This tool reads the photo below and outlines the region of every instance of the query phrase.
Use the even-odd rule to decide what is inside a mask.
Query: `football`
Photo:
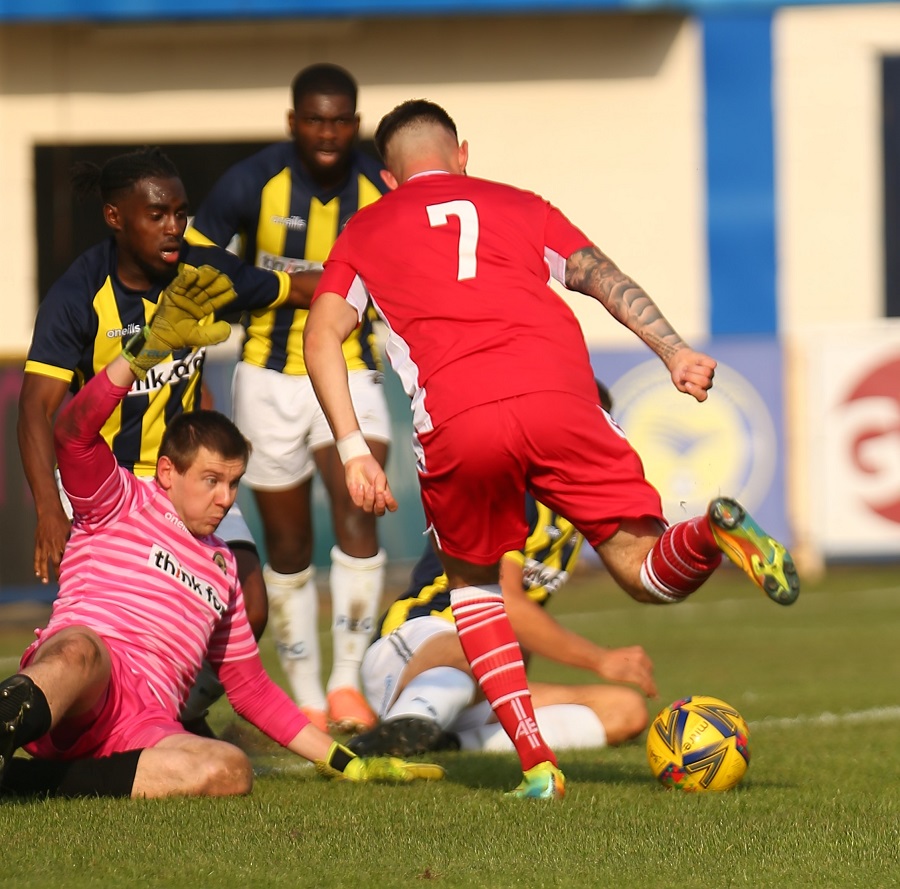
[[[696,695],[675,702],[661,710],[650,725],[647,740],[648,762],[655,777],[664,785],[686,791],[723,791],[735,787],[744,777],[750,760],[749,729],[744,719],[735,708],[715,697]]]

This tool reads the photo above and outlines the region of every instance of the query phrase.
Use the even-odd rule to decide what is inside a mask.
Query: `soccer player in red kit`
[[[556,208],[534,194],[465,175],[469,145],[459,143],[454,122],[439,105],[411,99],[382,118],[375,136],[390,193],[353,217],[333,247],[314,299],[305,332],[305,352],[311,380],[334,432],[350,493],[357,503],[378,514],[397,508],[382,468],[368,452],[353,411],[339,345],[361,317],[370,298],[389,330],[386,352],[412,400],[417,467],[426,517],[452,590],[451,603],[463,650],[482,689],[519,754],[525,776],[513,796],[551,799],[564,795],[564,778],[536,726],[520,651],[504,611],[497,568],[502,553],[522,547],[528,531],[522,502],[526,491],[572,522],[596,550],[613,577],[636,601],[658,604],[680,602],[711,576],[725,551],[776,603],[791,604],[799,593],[799,580],[787,549],[767,535],[734,499],[716,498],[706,514],[667,527],[657,491],[644,478],[641,461],[617,426],[601,408],[586,345],[574,314],[548,284],[551,275],[568,288],[593,297],[661,357],[677,389],[703,402],[713,382],[716,361],[685,344],[643,289],[624,273]]]

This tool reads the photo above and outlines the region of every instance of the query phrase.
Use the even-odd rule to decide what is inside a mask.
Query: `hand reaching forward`
[[[391,492],[384,470],[373,455],[367,454],[347,460],[345,464],[345,479],[349,493],[355,505],[370,513],[381,516],[387,511],[396,511],[398,505]]]
[[[325,760],[315,760],[316,771],[323,777],[334,780],[362,783],[407,783],[419,780],[431,781],[444,779],[445,771],[440,765],[420,762],[410,762],[394,757],[383,756],[377,757],[360,757],[334,741]]]
[[[652,661],[643,648],[638,645],[608,649],[596,669],[597,675],[604,679],[617,682],[629,683],[637,686],[649,697],[656,697],[658,693],[657,688],[653,675],[653,665]]]
[[[676,352],[669,363],[669,367],[672,380],[677,389],[692,396],[699,402],[705,401],[708,396],[708,390],[712,388],[715,369],[718,363],[711,357],[688,348],[683,348]]]

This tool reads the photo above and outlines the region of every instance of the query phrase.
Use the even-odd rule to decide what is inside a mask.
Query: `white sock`
[[[333,666],[327,685],[328,692],[343,687],[360,688],[359,669],[373,632],[383,592],[386,558],[385,550],[381,550],[374,556],[366,558],[351,557],[335,546],[331,550],[330,586],[333,611],[332,633],[333,641]]]
[[[416,676],[408,683],[384,716],[385,720],[401,717],[416,716],[432,720],[438,723],[442,729],[446,729],[463,709],[472,704],[477,685],[472,677],[465,672],[449,666],[440,666],[431,668]]]
[[[181,721],[191,721],[197,719],[204,718],[212,705],[224,695],[224,689],[212,667],[204,660],[195,682],[183,707],[180,716]]]
[[[269,604],[269,626],[274,638],[281,665],[298,705],[324,711],[327,709],[320,678],[320,657],[318,631],[318,600],[315,579],[315,568],[311,566],[296,574],[277,574],[267,563],[263,569]]]
[[[535,713],[540,733],[548,745],[553,750],[605,747],[607,739],[603,725],[593,710],[587,706],[571,704],[558,704],[536,708]],[[514,752],[515,748],[500,723],[490,723],[485,725],[458,733],[462,750],[476,750],[488,752]]]

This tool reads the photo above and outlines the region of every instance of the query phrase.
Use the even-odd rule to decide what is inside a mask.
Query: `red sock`
[[[557,764],[556,758],[540,734],[536,722],[521,651],[506,614],[498,584],[487,587],[465,587],[451,591],[451,605],[462,647],[474,675],[502,726],[514,744],[524,772],[545,760]]]
[[[722,554],[713,535],[706,514],[675,524],[665,530],[646,557],[641,569],[641,579],[645,588],[656,597],[668,602],[681,601],[701,586],[721,563]]]

